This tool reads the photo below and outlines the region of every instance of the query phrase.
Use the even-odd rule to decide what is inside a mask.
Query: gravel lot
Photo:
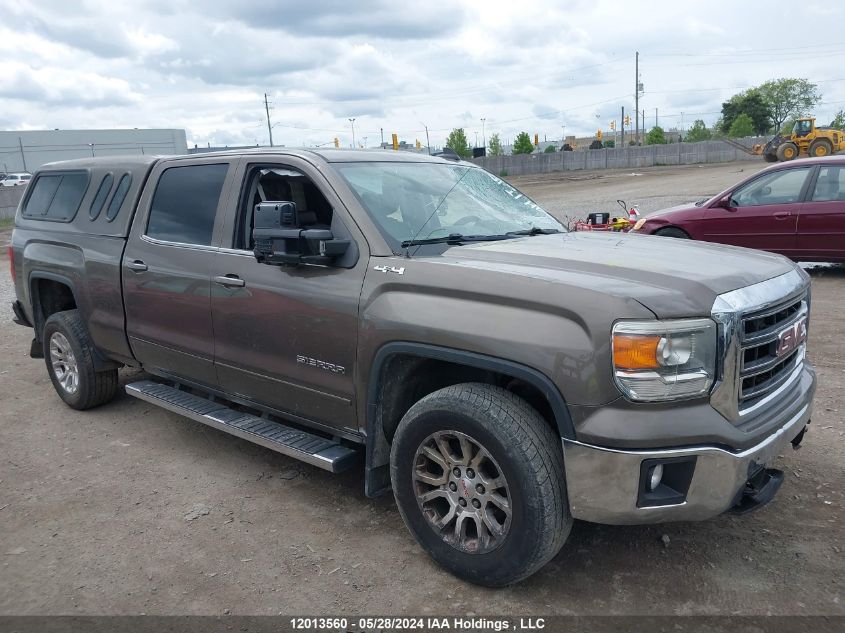
[[[843,588],[845,459],[843,455],[845,399],[845,348],[841,342],[845,267],[815,268],[809,354],[818,369],[820,383],[812,427],[801,450],[782,455],[787,478],[775,502],[747,517],[724,516],[702,523],[639,527],[607,527],[577,522],[563,551],[545,569],[519,586],[497,591],[467,585],[435,567],[407,533],[391,498],[365,499],[360,469],[337,477],[122,395],[109,405],[83,414],[65,407],[53,391],[41,361],[28,358],[31,331],[11,323],[8,265],[5,248],[0,255],[0,581],[0,614],[272,614],[283,613],[410,614],[845,614]],[[720,166],[650,169],[637,176],[619,172],[515,180],[536,200],[557,214],[613,208],[617,197],[640,205],[645,212],[713,194],[762,165],[741,163]],[[122,382],[137,379],[137,372],[122,371]],[[8,241],[9,231],[0,230],[0,245]]]

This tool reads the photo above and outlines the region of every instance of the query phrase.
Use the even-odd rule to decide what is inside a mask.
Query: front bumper
[[[622,450],[591,445],[572,440],[563,440],[566,479],[571,513],[575,518],[604,524],[637,524],[706,519],[722,513],[734,505],[746,483],[761,467],[770,465],[810,421],[812,410],[812,389],[801,407],[781,426],[756,445],[745,450],[734,452],[720,447],[704,446],[670,449]],[[640,507],[642,468],[644,460],[670,460],[695,457],[694,469],[684,500],[664,505]]]

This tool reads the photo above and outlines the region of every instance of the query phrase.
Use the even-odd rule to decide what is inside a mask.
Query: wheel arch
[[[80,309],[79,297],[75,285],[71,279],[63,275],[45,271],[35,271],[30,274],[29,281],[30,294],[33,316],[33,325],[35,341],[31,350],[31,357],[42,357],[44,344],[43,335],[44,326],[51,315],[68,310]],[[107,358],[95,347],[92,351],[92,357],[96,371],[103,371],[121,367],[121,363]]]
[[[369,373],[366,394],[366,463],[365,488],[367,496],[375,496],[388,490],[390,486],[389,471],[390,439],[401,417],[420,398],[442,387],[463,382],[480,381],[496,384],[496,380],[511,379],[512,390],[535,406],[560,437],[575,440],[574,426],[565,399],[550,378],[536,369],[505,359],[458,349],[411,342],[392,342],[384,345],[375,354]],[[436,374],[419,372],[424,376],[409,389],[400,389],[408,383],[403,379],[411,376],[417,369],[425,369],[426,364],[433,364],[440,370]]]
[[[54,313],[70,309],[75,309],[79,306],[75,286],[72,280],[64,275],[43,271],[33,271],[29,278],[29,285],[33,316],[33,323],[36,341],[42,342],[44,323]]]

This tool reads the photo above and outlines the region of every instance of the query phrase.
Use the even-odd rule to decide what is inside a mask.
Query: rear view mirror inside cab
[[[296,266],[303,264],[328,265],[346,252],[350,244],[349,240],[335,239],[331,228],[302,228],[303,223],[294,201],[268,201],[255,204],[254,214],[253,237],[255,246],[254,253],[258,262],[271,265]]]

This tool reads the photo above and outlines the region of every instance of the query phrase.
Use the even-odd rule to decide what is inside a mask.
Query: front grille
[[[805,344],[803,342],[786,356],[778,356],[779,337],[782,332],[805,317],[807,313],[806,294],[796,298],[792,298],[778,305],[743,316],[740,328],[740,368],[738,384],[738,402],[740,412],[752,406],[774,391],[788,380],[797,364],[803,359]]]

